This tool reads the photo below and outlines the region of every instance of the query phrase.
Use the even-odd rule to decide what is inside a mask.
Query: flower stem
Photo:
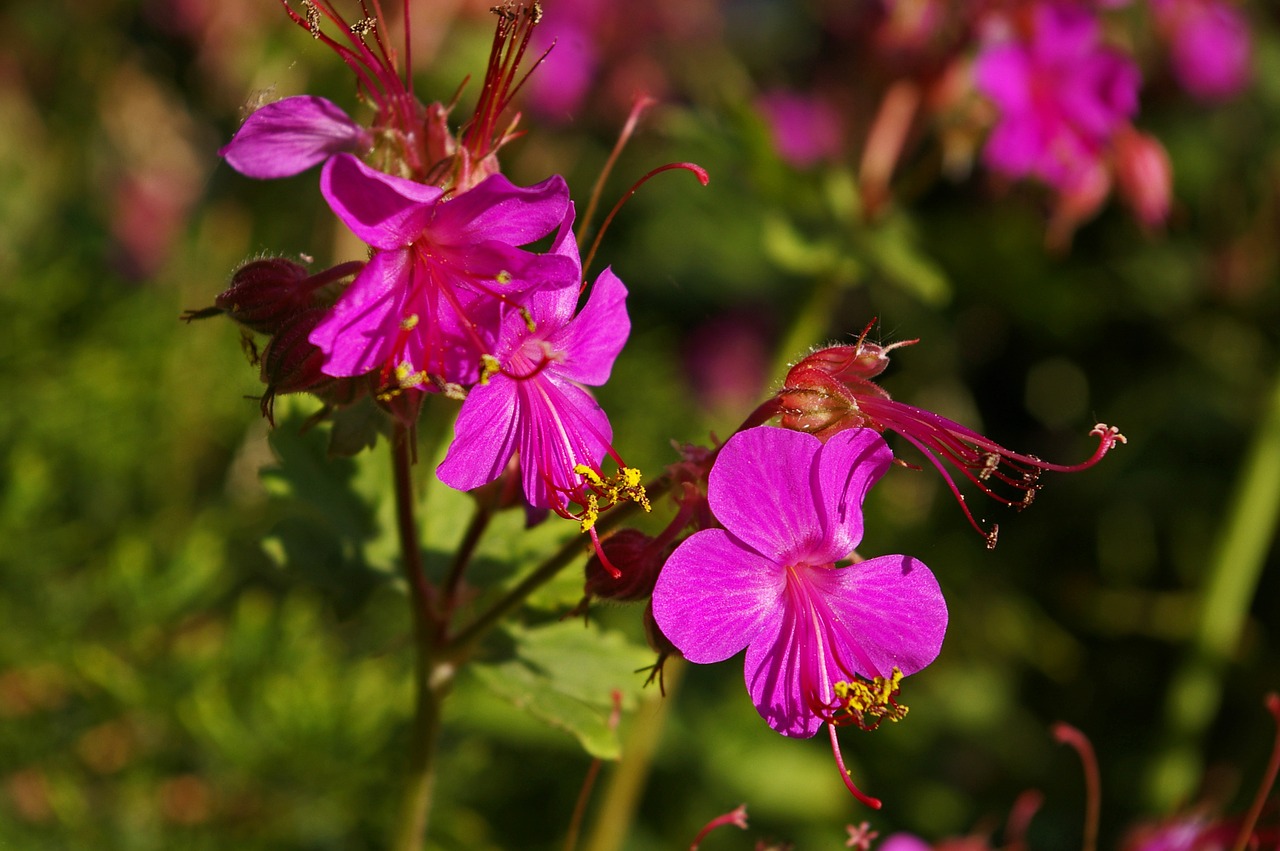
[[[424,573],[414,513],[414,493],[412,483],[412,451],[410,431],[400,424],[396,424],[391,442],[397,526],[405,575],[409,590],[416,652],[415,669],[415,713],[408,780],[394,847],[398,851],[419,851],[423,845],[432,803],[435,774],[434,756],[440,730],[441,704],[452,679],[452,667],[433,657],[440,624],[433,612],[433,591]]]
[[[1165,711],[1165,750],[1158,756],[1148,780],[1148,797],[1152,804],[1165,809],[1188,799],[1201,778],[1200,740],[1220,707],[1224,682],[1237,647],[1280,516],[1280,381],[1276,382],[1269,405],[1242,466],[1233,497],[1210,560],[1198,626],[1186,659],[1171,683]]]

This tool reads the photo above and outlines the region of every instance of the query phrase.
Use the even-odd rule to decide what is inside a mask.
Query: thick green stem
[[[434,757],[440,730],[441,705],[452,679],[452,666],[435,659],[435,648],[441,624],[434,615],[432,590],[424,573],[415,518],[412,479],[412,449],[409,430],[397,424],[391,441],[397,524],[404,571],[409,590],[416,652],[415,675],[415,712],[409,774],[394,848],[398,851],[418,851],[422,848],[429,819],[434,789]]]
[[[1198,626],[1186,659],[1171,684],[1166,707],[1166,732],[1163,752],[1158,756],[1148,781],[1148,797],[1153,805],[1166,809],[1186,801],[1193,794],[1203,772],[1199,745],[1221,702],[1223,689],[1280,515],[1280,385],[1278,381],[1266,413],[1246,457],[1222,530],[1211,557]]]

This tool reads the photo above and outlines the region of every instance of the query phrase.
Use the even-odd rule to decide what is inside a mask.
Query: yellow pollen
[[[401,330],[408,331],[413,330],[419,323],[419,317],[417,313],[406,316],[401,322],[400,325]]]
[[[529,311],[526,307],[520,307],[520,314],[525,323],[527,328],[532,334],[536,329],[536,325]]]
[[[424,383],[429,379],[425,371],[414,371],[411,363],[404,361],[395,368],[395,375],[400,388],[407,389],[415,387]]]
[[[597,497],[593,494],[587,496],[587,503],[580,519],[580,531],[584,534],[588,532],[594,527],[599,515],[599,509]]]
[[[877,676],[870,680],[859,677],[851,681],[842,681],[834,684],[833,689],[840,703],[835,722],[839,725],[854,724],[864,730],[874,730],[885,718],[896,723],[908,714],[908,706],[897,703],[896,699],[903,676],[899,668],[894,667],[889,678]]]
[[[513,275],[509,271],[501,270],[496,276],[496,281],[500,284],[506,285],[511,283],[513,279]]]
[[[497,358],[488,354],[481,354],[482,371],[479,381],[479,385],[487,385],[489,378],[501,371],[501,365]]]

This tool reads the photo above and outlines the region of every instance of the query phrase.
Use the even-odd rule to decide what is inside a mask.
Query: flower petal
[[[521,419],[519,441],[522,473],[526,498],[535,507],[564,507],[567,501],[564,492],[579,490],[583,477],[573,470],[580,463],[596,469],[609,448],[613,432],[606,414],[593,397],[584,389],[545,372],[534,378],[516,382]]]
[[[545,237],[563,223],[569,206],[569,190],[563,178],[555,175],[533,186],[519,188],[501,174],[493,174],[468,191],[450,199],[439,206],[436,219],[432,225],[433,235],[439,242],[464,244],[492,240],[515,246],[525,245]]]
[[[331,310],[329,314],[310,334],[309,340],[328,355],[322,371],[331,376],[353,376],[365,374],[381,367],[390,355],[397,331],[405,313],[405,298],[409,288],[406,283],[411,272],[407,252],[376,252]]]
[[[922,562],[904,555],[889,555],[875,558],[844,568],[826,570],[814,568],[806,575],[825,610],[823,620],[832,626],[833,643],[829,655],[833,663],[830,673],[838,679],[847,679],[851,670],[865,677],[888,676],[895,666],[907,676],[924,668],[936,658],[945,635],[948,617],[945,601],[936,579]]]
[[[825,553],[823,520],[816,505],[812,476],[814,460],[821,446],[817,438],[804,433],[773,427],[757,427],[739,433],[730,438],[722,448],[710,475],[708,494],[711,509],[725,529],[762,555],[779,565],[808,560],[810,555]],[[847,551],[835,557],[848,555]]]
[[[280,178],[298,174],[342,152],[360,153],[372,146],[371,134],[328,99],[312,96],[295,96],[264,105],[248,117],[229,143],[218,152],[231,166],[244,175],[260,179]]]
[[[436,203],[443,193],[440,188],[417,183],[380,172],[348,154],[339,154],[327,162],[321,176],[321,190],[334,213],[362,240],[376,248],[389,249],[407,246],[421,236],[437,207]]]
[[[807,704],[804,697],[804,666],[816,670],[811,642],[805,632],[813,626],[790,606],[784,606],[781,615],[751,642],[744,661],[744,673],[748,691],[758,712],[771,728],[785,736],[807,738],[815,734],[825,722]]]
[[[444,460],[437,468],[437,476],[447,485],[458,490],[467,491],[491,482],[501,475],[516,450],[517,424],[516,393],[511,380],[498,376],[487,384],[473,387],[459,411],[455,425],[455,435]]]
[[[663,632],[690,662],[709,663],[722,661],[742,650],[770,623],[781,617],[780,598],[784,582],[784,569],[746,547],[721,529],[699,531],[681,543],[668,559],[658,578],[652,599],[654,617]]]
[[[626,308],[627,291],[625,285],[607,268],[600,273],[582,310],[562,329],[549,335],[547,339],[552,348],[565,356],[564,362],[557,366],[557,373],[565,378],[591,386],[600,386],[608,381],[613,364],[627,341],[630,330],[630,323]],[[541,292],[533,295],[533,301],[542,296]]]
[[[815,467],[818,491],[821,495],[819,505],[825,527],[824,541],[831,561],[839,560],[853,551],[861,541],[863,530],[862,505],[868,491],[887,471],[893,459],[892,453],[883,438],[874,429],[858,428],[840,432],[831,437],[818,452]]]

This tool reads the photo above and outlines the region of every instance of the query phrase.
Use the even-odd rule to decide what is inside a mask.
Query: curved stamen
[[[702,186],[706,186],[709,181],[709,175],[706,170],[694,163],[688,162],[676,162],[657,167],[644,175],[634,183],[619,199],[606,217],[589,250],[582,264],[583,269],[589,268],[604,235],[612,221],[625,203],[649,180],[660,173],[675,169],[682,169],[693,173]]]

